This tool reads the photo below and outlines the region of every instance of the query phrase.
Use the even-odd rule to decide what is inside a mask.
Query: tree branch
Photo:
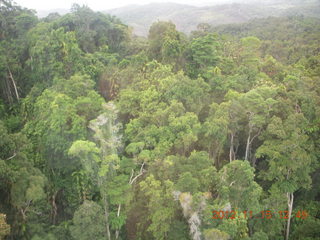
[[[14,153],[13,156],[10,157],[6,159],[7,160],[5,161],[10,160],[16,156],[16,153]]]
[[[8,68],[9,76],[13,84],[16,96],[18,101],[20,100],[19,95],[18,93],[16,84],[10,69],[11,68],[7,67]]]
[[[251,138],[250,143],[251,144],[252,144],[253,140],[260,135],[262,128],[259,128],[258,133]]]
[[[133,172],[132,173],[129,183],[129,184],[133,184],[136,179],[142,175],[143,175],[144,171],[144,168],[143,170],[145,163],[146,162],[143,162],[140,169],[138,176],[137,174],[132,180]]]

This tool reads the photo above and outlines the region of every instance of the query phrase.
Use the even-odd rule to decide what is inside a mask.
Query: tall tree
[[[311,169],[313,159],[312,150],[312,146],[308,141],[308,137],[305,133],[305,128],[307,121],[302,113],[293,113],[283,120],[274,116],[267,129],[268,137],[257,151],[257,157],[263,157],[267,158],[269,167],[264,174],[265,179],[272,181],[274,188],[277,188],[287,200],[288,217],[285,238],[288,240],[289,238],[294,199],[294,194],[298,189],[310,187],[311,179],[310,174],[312,171],[312,167]]]
[[[174,208],[175,204],[174,204],[172,192],[173,192],[173,184],[171,181],[167,180],[162,183],[155,179],[153,175],[151,175],[145,179],[147,180],[141,182],[140,185],[141,189],[149,199],[147,209],[148,207],[148,213],[149,217],[148,218],[151,222],[147,230],[150,231],[155,239],[163,240],[167,238],[168,233],[170,229],[170,225],[173,221],[175,209]]]

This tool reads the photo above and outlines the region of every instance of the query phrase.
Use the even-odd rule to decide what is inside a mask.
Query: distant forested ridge
[[[224,0],[220,1],[211,1],[212,6],[207,6],[199,7],[188,5],[166,2],[168,3],[153,3],[145,5],[133,5],[105,11],[105,12],[116,16],[133,28],[135,34],[147,37],[149,29],[153,22],[158,21],[171,21],[176,25],[178,30],[187,34],[196,29],[197,25],[203,23],[207,23],[213,26],[224,24],[244,23],[250,20],[271,17],[303,16],[308,17],[314,17],[319,18],[320,14],[320,2],[317,0],[266,0],[262,1],[258,0]]]
[[[150,27],[147,38],[135,36],[130,28],[115,17],[74,4],[69,14],[61,15],[53,13],[42,19],[37,18],[34,11],[16,5],[10,0],[0,0],[0,239],[35,240],[99,240],[103,239],[142,240],[253,240],[300,239],[315,240],[320,238],[320,53],[319,19],[305,16],[270,17],[239,24],[216,26],[202,23],[188,35],[178,31],[172,22],[156,21]]]

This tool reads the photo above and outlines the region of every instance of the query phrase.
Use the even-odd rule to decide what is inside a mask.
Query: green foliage
[[[250,166],[249,162],[245,161],[235,160],[230,163],[225,165],[219,172],[219,182],[217,187],[220,197],[220,201],[229,201],[233,209],[245,210],[249,209],[255,213],[256,213],[260,210],[259,201],[262,192],[262,188],[254,181],[254,169]]]
[[[197,192],[200,186],[199,181],[195,178],[193,178],[191,173],[189,172],[184,172],[179,178],[179,179],[177,183],[177,189],[183,192],[188,192],[193,193]]]
[[[202,37],[197,38],[192,40],[189,47],[187,51],[188,55],[188,59],[189,65],[187,65],[187,73],[192,77],[196,77],[200,74],[203,75],[207,71],[209,67],[217,66],[220,58],[220,45],[217,39],[217,36],[213,34],[209,34]]]
[[[86,174],[90,175],[89,176],[94,178],[97,171],[97,164],[102,161],[101,160],[99,156],[100,152],[95,143],[87,141],[78,140],[73,143],[68,152],[70,156],[79,158],[84,169]]]
[[[43,239],[50,240],[54,240],[58,239],[52,234],[50,233],[48,234],[47,234],[43,236],[39,237],[41,236],[35,235],[33,238],[32,236],[32,240],[39,240]]]
[[[6,222],[6,215],[2,213],[0,215],[0,239],[4,239],[4,237],[8,235],[10,232],[10,224],[9,226]]]
[[[83,66],[81,62],[81,51],[77,44],[75,34],[71,32],[64,33],[63,27],[56,30],[51,30],[48,26],[43,24],[44,25],[39,25],[39,30],[36,28],[30,32],[30,58],[27,63],[31,69],[33,74],[33,79],[41,79],[41,81],[50,86],[54,77],[59,77],[68,78],[77,72],[81,70]],[[43,32],[44,31],[48,33],[39,37],[37,31]],[[46,52],[46,54],[42,53]]]
[[[50,88],[45,90],[37,99],[33,111],[34,121],[28,123],[25,127],[25,131],[37,140],[37,144],[44,158],[48,161],[48,165],[53,168],[72,168],[76,162],[71,159],[67,160],[67,151],[71,145],[69,140],[84,139],[87,134],[86,125],[90,119],[95,118],[101,109],[103,100],[97,93],[93,91],[93,87],[94,83],[86,76],[75,75],[69,79],[55,79],[55,84]]]
[[[54,23],[55,28],[63,27],[65,31],[70,32],[75,32],[77,40],[81,49],[85,52],[89,52],[91,53],[96,51],[102,46],[106,45],[110,47],[112,52],[123,52],[125,46],[125,42],[128,38],[128,31],[127,26],[124,25],[115,17],[98,12],[94,12],[86,6],[81,6],[75,3],[72,8],[72,12],[61,17],[57,19]]]
[[[302,209],[307,212],[309,216],[305,219],[298,219],[300,218],[295,219],[296,224],[294,226],[292,236],[293,239],[298,239],[302,237],[306,239],[316,239],[319,235],[319,226],[320,222],[318,217],[317,216],[319,212],[319,202],[317,201],[310,201],[302,203],[302,207],[301,205],[296,208],[299,211],[298,209]],[[298,212],[294,212],[294,214],[298,214]]]
[[[104,217],[102,208],[96,203],[92,201],[85,201],[79,208],[75,213],[73,219],[73,224],[70,228],[71,234],[73,239],[86,240],[93,239],[101,240],[106,238],[105,230]],[[82,230],[87,229],[84,231]]]
[[[217,229],[206,229],[204,232],[205,240],[226,240],[230,239],[230,238],[228,234]]]
[[[174,213],[174,202],[172,201],[172,197],[173,183],[167,179],[163,184],[161,182],[155,179],[153,175],[150,175],[146,180],[140,183],[141,189],[149,199],[148,207],[148,211],[149,215],[148,218],[151,222],[150,226],[149,226],[147,230],[151,232],[155,239],[165,239],[170,229],[171,222],[173,221]]]
[[[248,235],[247,220],[243,215],[241,212],[240,217],[240,218],[224,220],[221,225],[218,226],[219,230],[228,234],[233,238],[236,239],[244,239],[249,236]]]
[[[255,232],[251,238],[253,240],[259,240],[259,239],[263,240],[267,240],[269,239],[267,234],[265,232],[259,231],[261,232]]]
[[[293,204],[289,239],[319,239],[319,148],[320,91],[319,80],[319,20],[305,17],[257,19],[244,25],[232,25],[213,28],[203,23],[188,37],[177,31],[174,23],[157,21],[151,26],[148,39],[131,35],[131,30],[114,17],[75,4],[67,15],[52,14],[39,20],[33,11],[19,7],[9,0],[0,0],[0,213],[0,236],[12,239],[212,239],[282,239],[288,221],[275,215],[270,219],[257,219],[261,211],[284,211]],[[212,210],[237,211],[236,219],[212,219]],[[305,219],[297,217],[303,210],[310,215]]]
[[[57,93],[51,90],[45,90],[41,96],[38,99],[35,105],[34,116],[38,117],[35,122],[29,123],[26,127],[26,132],[33,135],[38,141],[39,146],[42,153],[48,162],[48,165],[54,168],[63,168],[67,166],[72,167],[72,163],[65,162],[66,152],[68,148],[70,139],[77,139],[82,138],[86,135],[85,123],[85,119],[82,118],[77,114],[73,100],[69,97],[61,93]]]
[[[272,181],[276,179],[275,185],[283,192],[294,192],[301,187],[306,188],[310,186],[311,179],[309,174],[311,170],[310,168],[313,158],[310,150],[311,146],[307,143],[308,138],[302,130],[306,120],[302,114],[297,113],[288,116],[284,121],[279,118],[274,117],[268,127],[268,133],[273,136],[272,141],[268,140],[265,140],[263,145],[257,150],[257,156],[265,156],[269,159],[268,163],[269,167],[265,178]]]
[[[187,224],[181,221],[175,221],[171,224],[171,228],[169,233],[168,234],[168,239],[171,240],[189,240],[190,238],[188,234],[188,231]]]
[[[150,28],[148,37],[149,43],[149,50],[151,57],[151,58],[156,59],[160,61],[162,60],[162,57],[168,57],[172,54],[174,56],[180,53],[177,45],[176,39],[175,39],[178,32],[176,31],[175,26],[173,23],[169,22],[160,22],[160,21],[152,24]]]
[[[45,199],[46,195],[45,196],[44,188],[46,183],[46,179],[41,173],[38,169],[31,169],[21,168],[18,173],[18,175],[11,189],[12,204],[18,208],[27,207],[31,202],[36,203],[37,201]]]

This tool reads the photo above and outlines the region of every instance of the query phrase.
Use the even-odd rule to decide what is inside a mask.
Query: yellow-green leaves
[[[10,231],[11,228],[9,224],[7,224],[6,219],[6,215],[2,213],[0,213],[0,239],[2,239],[11,232]]]
[[[151,222],[147,230],[150,231],[155,239],[164,240],[169,232],[171,223],[173,220],[175,210],[174,205],[175,207],[173,196],[173,183],[168,180],[164,181],[163,183],[155,179],[153,175],[150,175],[146,180],[140,183],[141,190],[143,191],[145,195],[148,199],[148,207],[147,205],[148,213],[148,218]]]

